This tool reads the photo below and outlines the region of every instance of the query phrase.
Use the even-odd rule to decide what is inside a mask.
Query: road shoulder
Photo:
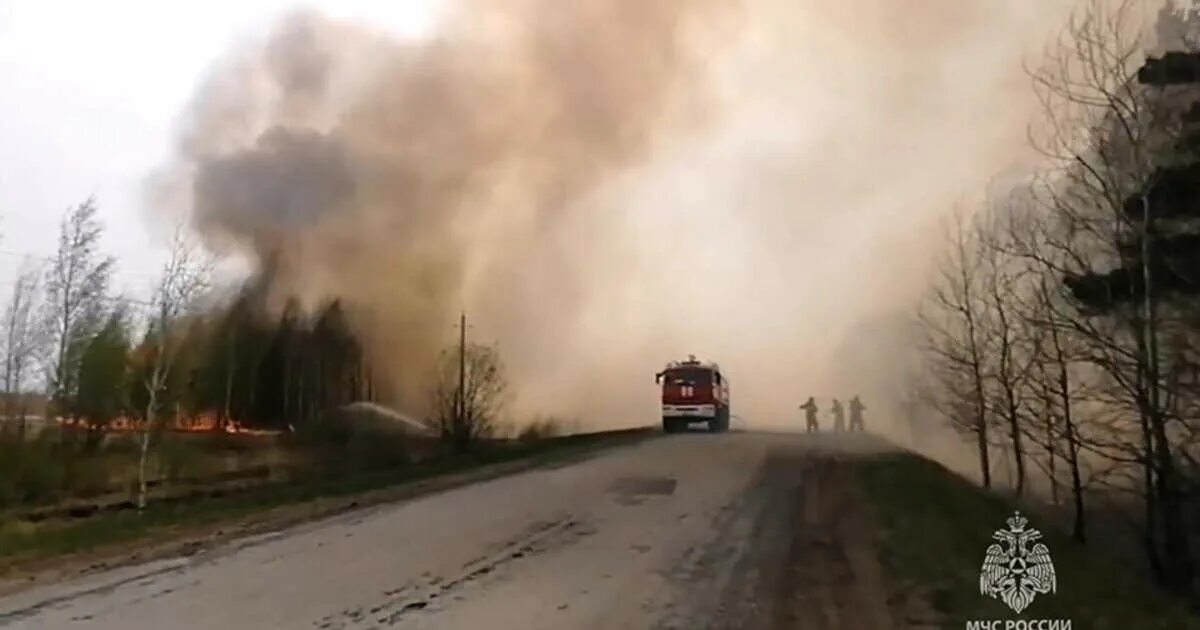
[[[0,560],[0,596],[12,595],[31,588],[142,565],[149,567],[179,559],[191,559],[238,549],[294,528],[317,525],[323,521],[371,510],[468,485],[536,469],[567,465],[599,455],[607,450],[655,438],[657,431],[636,430],[560,438],[561,444],[532,450],[516,458],[451,467],[447,472],[411,477],[400,475],[330,484],[327,489],[298,488],[294,494],[266,495],[260,504],[254,494],[185,508],[177,513],[152,515],[137,531],[93,547],[65,553],[26,553]],[[113,523],[97,522],[87,527],[119,527],[122,521],[140,518],[135,514],[115,516]]]
[[[1078,544],[1056,526],[1028,513],[1029,526],[1041,531],[1057,571],[1057,592],[1038,596],[1021,615],[1014,614],[1005,604],[980,594],[980,571],[993,532],[1006,526],[1006,520],[1020,507],[1005,497],[981,489],[933,462],[912,454],[897,453],[864,460],[858,468],[861,487],[874,512],[881,560],[885,571],[898,590],[892,596],[892,612],[902,627],[938,627],[962,629],[969,620],[1020,619],[1070,620],[1074,628],[1128,628],[1174,630],[1200,627],[1200,622],[1181,605],[1152,587],[1144,577],[1114,561],[1104,550]]]

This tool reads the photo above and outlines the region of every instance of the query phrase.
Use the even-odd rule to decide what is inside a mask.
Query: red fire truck
[[[662,383],[662,421],[664,431],[670,433],[686,429],[690,423],[706,422],[710,431],[717,432],[728,430],[730,421],[730,408],[729,383],[716,363],[700,363],[692,354],[687,361],[670,362],[662,371],[656,374],[656,383]]]

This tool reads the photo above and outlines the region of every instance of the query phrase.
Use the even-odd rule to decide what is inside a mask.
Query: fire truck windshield
[[[694,386],[703,386],[711,384],[712,375],[711,371],[703,369],[692,369],[685,368],[669,370],[666,375],[666,382],[670,384],[686,384]]]

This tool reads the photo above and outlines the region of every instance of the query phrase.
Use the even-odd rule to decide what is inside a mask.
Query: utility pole
[[[466,429],[465,370],[465,360],[466,318],[464,313],[460,314],[459,371],[456,406],[456,439],[463,439],[463,433]]]

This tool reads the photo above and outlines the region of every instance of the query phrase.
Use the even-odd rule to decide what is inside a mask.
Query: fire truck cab
[[[683,430],[691,423],[706,422],[711,432],[727,431],[730,423],[730,391],[728,379],[724,376],[716,363],[701,363],[692,355],[685,361],[670,362],[663,370],[656,374],[656,384],[661,384],[662,423],[665,432],[671,433]]]

